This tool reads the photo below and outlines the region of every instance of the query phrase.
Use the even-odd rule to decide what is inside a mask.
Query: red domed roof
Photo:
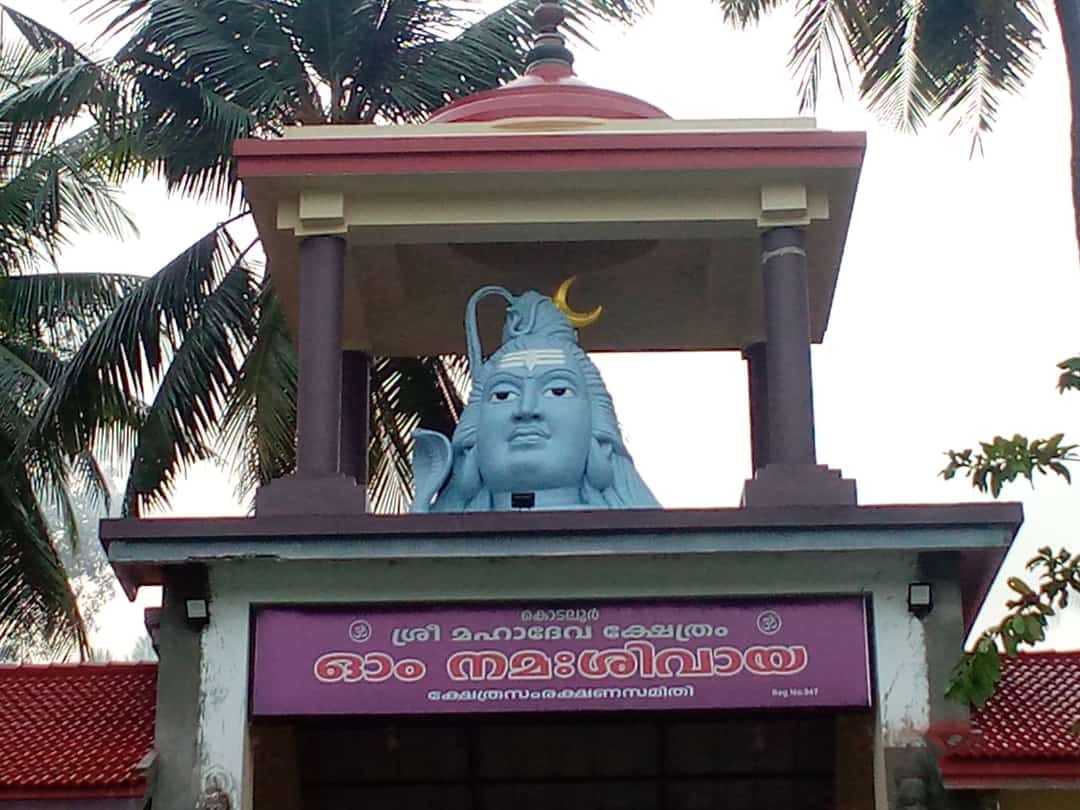
[[[569,64],[554,61],[532,64],[523,76],[497,89],[478,93],[458,100],[435,112],[427,123],[486,122],[519,118],[534,118],[665,119],[670,117],[657,107],[631,96],[591,86],[578,78]]]

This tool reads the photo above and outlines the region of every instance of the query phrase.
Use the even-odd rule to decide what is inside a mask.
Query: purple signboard
[[[441,606],[388,609],[367,606],[331,609],[264,607],[255,614],[252,706],[255,715],[399,715],[490,712],[716,709],[800,707],[865,707],[871,705],[866,601],[860,597],[766,601],[594,603],[504,606]]]

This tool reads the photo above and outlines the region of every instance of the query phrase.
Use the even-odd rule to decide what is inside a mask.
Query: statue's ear
[[[413,435],[414,443],[412,460],[415,496],[412,507],[412,512],[425,513],[430,511],[433,499],[444,485],[451,471],[452,461],[452,449],[450,441],[441,433],[417,428]]]
[[[438,503],[444,507],[443,511],[457,511],[465,508],[481,488],[481,483],[475,446],[469,446],[462,448],[457,448],[454,453],[453,468],[444,488],[440,494]]]
[[[462,487],[465,491],[474,493],[482,487],[481,477],[479,471],[477,452],[475,445],[465,448],[455,461],[455,478],[459,479]]]
[[[591,441],[590,449],[587,457],[585,475],[589,483],[597,490],[603,491],[611,488],[614,482],[613,447],[610,442],[602,442],[594,437]]]

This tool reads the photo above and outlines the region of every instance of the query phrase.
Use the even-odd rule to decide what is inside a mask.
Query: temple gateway
[[[198,807],[315,810],[344,807],[467,810],[890,809],[958,805],[961,795],[942,796],[924,734],[931,724],[964,720],[965,708],[944,702],[944,681],[1022,517],[1018,504],[862,505],[854,482],[816,456],[809,347],[825,336],[865,146],[863,133],[823,131],[810,119],[675,121],[646,101],[588,85],[576,76],[560,32],[561,6],[543,1],[536,12],[537,39],[521,79],[450,104],[420,126],[304,126],[275,139],[237,142],[237,166],[299,351],[298,470],[260,489],[250,518],[104,520],[100,533],[125,588],[162,584],[154,773],[149,792],[155,810]],[[621,437],[614,403],[589,354],[649,350],[739,351],[745,359],[753,458],[738,508],[665,510]],[[449,354],[469,357],[472,391],[454,435],[420,432],[415,439],[413,513],[370,515],[366,495],[369,358]]]

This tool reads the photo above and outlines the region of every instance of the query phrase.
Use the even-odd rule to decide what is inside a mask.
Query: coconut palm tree
[[[85,652],[87,642],[81,617],[55,543],[70,542],[73,546],[78,538],[77,507],[81,502],[99,506],[108,500],[108,483],[92,446],[71,454],[58,446],[38,445],[28,449],[23,443],[35,408],[48,393],[53,374],[65,361],[72,336],[92,326],[98,316],[110,310],[133,285],[133,280],[102,274],[52,274],[13,275],[0,282],[0,642],[15,638],[44,638],[61,657],[75,647]],[[104,422],[123,418],[121,414],[112,414]]]
[[[46,642],[61,656],[73,649],[88,651],[85,629],[56,542],[77,542],[79,505],[99,506],[108,500],[108,487],[96,449],[120,438],[139,417],[139,405],[103,380],[72,392],[71,402],[86,411],[97,410],[101,431],[89,442],[78,444],[30,440],[37,407],[48,397],[60,370],[85,338],[139,283],[131,277],[91,273],[61,274],[46,271],[62,246],[75,234],[91,230],[123,237],[134,229],[129,218],[116,201],[108,177],[111,161],[99,138],[101,121],[89,120],[75,133],[65,126],[73,112],[57,97],[51,124],[31,130],[12,122],[4,113],[65,71],[85,70],[88,61],[76,51],[46,41],[35,23],[17,14],[4,15],[14,30],[0,42],[0,647],[10,649],[30,640]],[[103,74],[86,93],[103,97],[111,90]]]
[[[802,0],[796,5],[799,22],[788,61],[797,79],[803,109],[813,109],[824,69],[844,78],[852,68],[857,74],[859,92],[871,110],[901,129],[916,131],[938,113],[952,120],[957,128],[973,134],[973,149],[981,147],[981,137],[993,128],[1003,96],[1020,92],[1031,75],[1044,44],[1048,17],[1056,16],[1064,44],[1073,117],[1071,133],[1073,197],[1080,240],[1080,82],[1080,0]],[[794,0],[711,0],[722,9],[725,20],[739,26],[753,25],[768,11],[794,4]]]
[[[255,242],[234,237],[245,215],[230,153],[237,137],[274,137],[290,125],[358,121],[376,124],[417,121],[455,97],[495,86],[516,74],[529,42],[530,0],[518,0],[482,17],[474,0],[451,4],[422,0],[266,0],[100,0],[90,4],[110,35],[125,38],[114,60],[93,59],[60,35],[12,9],[0,7],[9,31],[0,54],[0,487],[0,644],[30,633],[86,650],[85,630],[53,541],[77,538],[72,498],[108,501],[102,460],[129,465],[123,509],[129,513],[165,502],[186,465],[227,452],[237,458],[241,490],[288,471],[294,464],[296,361],[281,310],[259,269]],[[161,176],[172,191],[235,204],[237,216],[200,238],[151,276],[43,272],[72,232],[95,229],[123,235],[132,225],[113,197],[113,182],[147,176]],[[380,358],[373,365],[372,464],[374,501],[385,508],[400,503],[408,480],[408,436],[419,423],[449,431],[459,408],[460,362],[435,358]],[[628,20],[647,5],[646,0],[568,0],[571,34],[581,38],[586,25],[605,20]]]
[[[531,39],[529,16],[534,0],[516,0],[483,17],[478,0],[450,4],[431,0],[119,0],[90,0],[87,6],[108,35],[124,37],[109,72],[120,85],[118,108],[109,115],[114,169],[163,177],[171,191],[234,204],[241,219],[245,215],[230,149],[235,138],[279,136],[287,126],[345,122],[383,124],[419,121],[454,98],[497,85],[517,74]],[[178,475],[190,463],[225,451],[237,460],[241,491],[291,470],[294,460],[296,360],[281,311],[255,260],[255,242],[235,242],[236,220],[201,238],[128,298],[80,347],[38,411],[33,432],[43,440],[57,440],[63,430],[84,441],[102,429],[95,413],[80,411],[77,392],[90,380],[104,378],[128,394],[153,397],[136,434],[124,505],[127,514],[165,502]],[[374,362],[371,443],[372,497],[376,508],[390,509],[403,504],[409,487],[408,438],[415,426],[451,429],[460,408],[461,361],[433,358],[380,358]],[[55,78],[52,96],[43,91],[10,112],[33,128],[49,120],[47,101],[61,95],[69,106],[98,109],[99,99],[83,93],[74,68]],[[570,34],[581,38],[586,26],[605,20],[628,20],[649,5],[648,0],[567,0]]]

